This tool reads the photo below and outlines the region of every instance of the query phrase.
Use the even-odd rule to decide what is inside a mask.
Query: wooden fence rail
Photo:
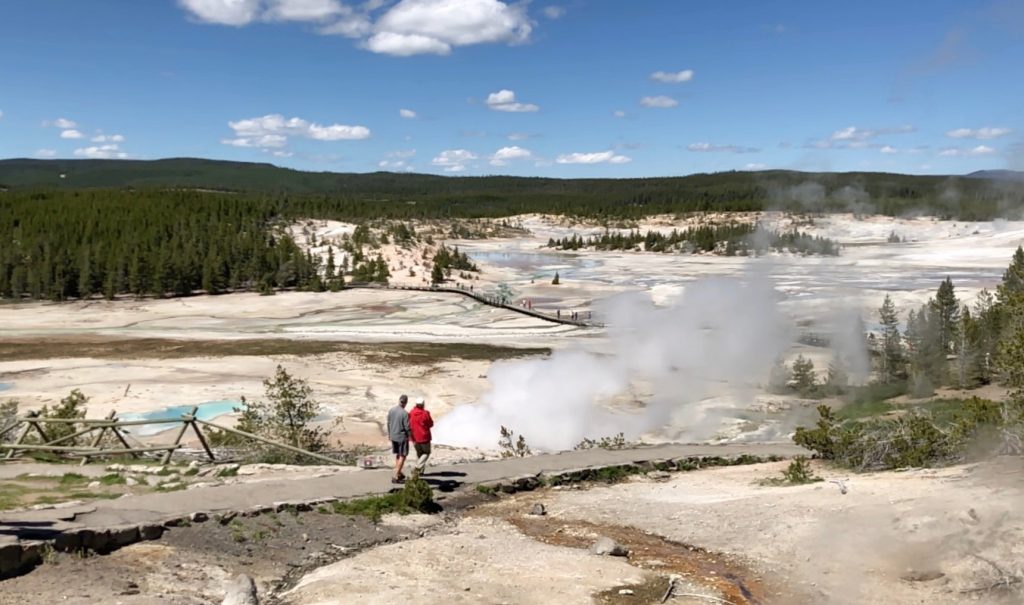
[[[14,443],[0,443],[0,451],[7,451],[3,460],[8,460],[22,452],[41,452],[82,458],[81,464],[86,464],[91,458],[118,455],[130,455],[137,459],[141,453],[164,452],[161,463],[166,464],[170,462],[174,453],[183,448],[182,441],[191,427],[210,462],[215,461],[216,457],[200,425],[229,433],[272,447],[284,450],[335,465],[343,464],[340,460],[268,439],[237,429],[220,425],[197,418],[198,406],[194,406],[191,411],[176,418],[122,421],[117,418],[116,410],[103,419],[88,419],[46,418],[33,411],[17,418],[10,424],[0,429],[0,438],[19,427],[23,428]],[[164,424],[168,425],[181,424],[171,445],[131,445],[122,431],[126,427]],[[69,425],[81,428],[71,434],[52,439],[46,434],[45,425]],[[97,433],[89,445],[59,445],[75,439],[79,439],[93,432]],[[113,435],[121,446],[106,447],[102,439],[108,434]],[[39,443],[26,442],[33,433],[39,437]]]

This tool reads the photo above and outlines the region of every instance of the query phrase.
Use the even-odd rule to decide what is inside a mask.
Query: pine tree
[[[883,382],[890,383],[903,379],[906,375],[906,364],[904,347],[899,328],[899,322],[895,307],[889,295],[886,295],[883,304],[879,309],[880,321],[882,327],[881,376]]]
[[[806,397],[813,395],[816,390],[816,378],[813,361],[804,357],[801,353],[792,364],[792,369],[791,382],[794,389],[803,396]]]
[[[997,288],[997,298],[1000,303],[1006,303],[1014,296],[1024,291],[1024,250],[1019,245],[1012,258],[1011,263],[1004,273],[1002,282]]]
[[[931,304],[938,333],[938,345],[943,355],[952,352],[957,338],[957,331],[959,327],[960,304],[955,294],[954,285],[948,276],[939,286],[936,297]]]

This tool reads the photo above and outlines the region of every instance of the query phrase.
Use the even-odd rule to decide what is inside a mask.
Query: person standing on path
[[[425,469],[431,453],[431,429],[433,422],[430,412],[425,409],[425,401],[422,397],[415,400],[415,406],[409,415],[411,430],[411,438],[417,458],[415,469],[418,474],[422,474]]]
[[[392,483],[401,483],[406,479],[402,471],[405,462],[408,455],[409,441],[411,436],[409,415],[405,408],[409,398],[404,394],[399,397],[399,403],[390,409],[387,416],[387,428],[392,447],[392,451],[395,456],[395,470]]]

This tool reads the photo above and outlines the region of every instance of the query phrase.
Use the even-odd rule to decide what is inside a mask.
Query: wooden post
[[[30,430],[29,424],[25,424],[25,426],[18,439],[16,440],[15,445],[19,445],[23,444]],[[12,458],[15,454],[17,450],[12,448],[8,452],[5,458],[8,459]]]
[[[42,443],[45,443],[51,440],[49,438],[38,423],[33,420],[29,421],[31,426],[35,429],[42,439]]]
[[[199,428],[198,424],[194,420],[189,423],[192,427],[195,433],[211,461],[215,461],[214,454],[209,446],[205,437]]]
[[[118,422],[115,414],[112,419],[113,423],[114,423],[110,430],[114,434],[124,447],[127,451],[128,450],[132,449],[131,446],[120,431],[118,427]],[[128,452],[133,458],[138,459],[138,454],[134,452]]]
[[[193,406],[191,412],[182,416],[182,426],[174,442],[173,442],[175,446],[180,446],[180,443],[188,427],[190,421],[194,419],[195,415],[198,411],[198,406]],[[174,450],[172,449],[167,451],[162,462],[165,465],[170,463]]]
[[[102,427],[93,441],[91,445],[92,448],[98,448],[103,437],[108,429],[107,427]],[[84,455],[79,465],[84,466],[90,461],[90,455]],[[112,420],[115,415],[116,411],[111,411],[106,418],[106,420]]]

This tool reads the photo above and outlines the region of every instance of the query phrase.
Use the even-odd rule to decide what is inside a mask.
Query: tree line
[[[599,250],[632,250],[640,248],[648,252],[712,252],[728,256],[756,254],[770,250],[806,254],[815,254],[835,256],[839,254],[839,244],[833,240],[808,234],[795,230],[781,233],[748,223],[730,223],[721,225],[703,225],[682,230],[674,229],[668,233],[650,230],[643,234],[640,230],[632,230],[627,233],[606,231],[600,235],[581,237],[577,234],[558,239],[549,238],[547,247],[564,250],[594,249]]]

